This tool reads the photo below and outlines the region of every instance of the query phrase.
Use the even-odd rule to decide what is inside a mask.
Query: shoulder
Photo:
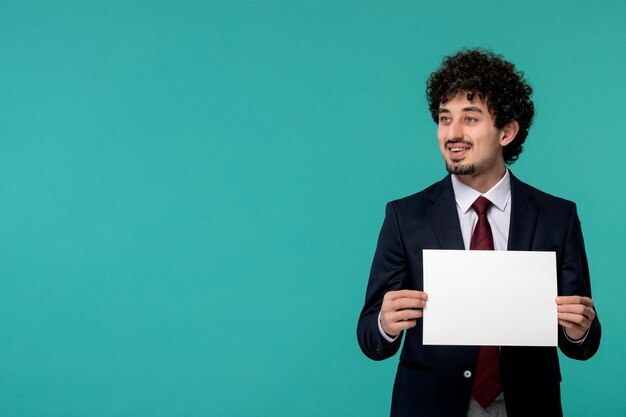
[[[390,201],[387,204],[387,210],[393,210],[398,213],[415,213],[423,210],[435,201],[443,196],[453,197],[452,186],[450,176],[448,175],[441,180],[429,186],[418,192],[401,198]]]
[[[567,199],[548,193],[526,183],[511,174],[511,191],[513,196],[517,196],[520,198],[527,198],[532,201],[540,207],[547,208],[558,211],[571,211],[576,209],[576,205],[574,201]]]

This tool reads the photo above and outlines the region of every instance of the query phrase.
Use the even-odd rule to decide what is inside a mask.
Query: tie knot
[[[486,198],[482,196],[479,196],[472,205],[472,207],[479,216],[486,213],[486,212],[492,203],[491,201]]]

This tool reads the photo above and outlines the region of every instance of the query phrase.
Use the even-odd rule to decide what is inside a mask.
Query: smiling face
[[[512,141],[519,128],[518,122],[513,121],[501,129],[496,128],[494,118],[490,112],[486,101],[479,98],[477,94],[470,94],[463,92],[444,103],[440,103],[437,135],[441,152],[444,158],[448,172],[456,175],[463,182],[480,191],[486,191],[494,185],[501,179],[505,172],[503,153],[503,148]]]

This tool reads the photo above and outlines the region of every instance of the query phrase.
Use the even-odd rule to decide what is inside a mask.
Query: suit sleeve
[[[586,296],[592,298],[589,269],[580,221],[574,204],[571,211],[569,225],[564,248],[562,265],[560,269],[559,290],[559,295],[573,295]],[[583,342],[578,343],[568,340],[565,336],[563,328],[559,327],[559,347],[563,354],[570,358],[580,360],[586,360],[594,356],[600,346],[601,332],[601,325],[596,312],[596,316]]]
[[[357,337],[360,348],[367,357],[374,360],[382,360],[393,356],[398,350],[401,344],[402,333],[392,344],[385,340],[380,333],[378,327],[378,318],[384,295],[389,291],[402,289],[406,274],[406,259],[398,222],[397,213],[392,202],[386,205],[386,215],[379,236],[377,246],[372,264],[366,293],[364,306],[360,314],[357,327]]]

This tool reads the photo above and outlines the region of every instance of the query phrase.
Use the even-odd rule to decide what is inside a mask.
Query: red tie
[[[500,379],[499,348],[496,346],[481,346],[479,350],[475,372],[475,376],[472,389],[472,396],[483,408],[487,408],[499,394],[502,391]],[[492,202],[480,195],[473,204],[472,207],[478,215],[478,219],[471,239],[470,246],[470,250],[494,250],[493,237],[491,229],[487,217],[487,211]]]

